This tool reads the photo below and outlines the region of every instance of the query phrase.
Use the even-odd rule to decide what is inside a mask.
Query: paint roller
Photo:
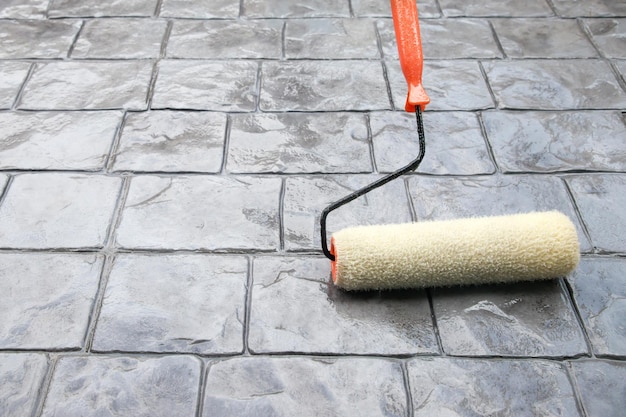
[[[408,91],[405,111],[416,113],[419,153],[415,160],[406,166],[324,208],[320,218],[322,250],[331,261],[332,278],[335,285],[347,290],[376,290],[527,281],[558,278],[574,270],[579,260],[579,244],[575,227],[567,216],[555,211],[511,215],[389,225],[359,226],[344,229],[332,235],[330,249],[327,243],[327,217],[332,211],[418,167],[425,155],[425,138],[422,113],[430,100],[422,84],[423,61],[416,0],[390,0],[401,66],[408,85]]]

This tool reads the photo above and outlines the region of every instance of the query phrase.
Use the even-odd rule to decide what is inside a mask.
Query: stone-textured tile
[[[392,17],[390,2],[374,0],[351,0],[352,8],[356,16],[363,17],[375,16],[376,17]],[[435,0],[417,0],[418,13],[420,19],[427,18],[434,18],[442,16]]]
[[[558,178],[520,175],[516,176],[500,176],[465,178],[414,177],[409,179],[409,186],[418,220],[441,220],[470,217],[503,215],[539,211],[557,210],[568,216],[576,226],[581,249],[586,251],[591,249],[571,204],[565,186]]]
[[[306,2],[295,2],[280,0],[243,0],[243,15],[250,18],[275,18],[288,17],[292,18],[305,17],[350,17],[349,2],[345,0],[309,0]]]
[[[626,363],[613,361],[591,360],[584,360],[571,363],[576,380],[581,393],[583,407],[588,417],[619,416],[626,408]]]
[[[350,113],[282,113],[275,114],[233,115],[230,136],[227,170],[233,172],[273,173],[277,172],[294,173],[312,173],[371,172],[372,168],[370,157],[366,119],[361,115]]]
[[[235,18],[239,16],[240,0],[196,0],[192,1],[184,0],[163,0],[160,12],[160,17],[196,18],[196,19],[231,18]]]
[[[118,171],[173,172],[219,172],[222,163],[226,118],[225,114],[209,112],[154,111],[128,114],[121,137],[119,146],[114,156],[113,170]]]
[[[493,108],[494,104],[485,80],[481,73],[478,63],[470,61],[456,61],[425,61],[423,73],[423,84],[431,100],[427,108],[431,110],[475,110]],[[399,62],[394,60],[386,63],[395,108],[404,110],[405,106],[407,90],[407,84],[401,70]]]
[[[32,20],[20,20],[16,21],[9,20],[0,22],[0,59],[46,58],[64,58],[67,54],[75,36],[82,24],[78,21],[54,21]]]
[[[147,101],[147,95],[153,66],[150,62],[142,61],[110,62],[68,62],[37,63],[31,78],[27,84],[19,108],[26,109],[78,110],[85,109],[116,109],[120,108],[140,110],[145,109]]]
[[[506,285],[485,285],[477,287],[436,289],[433,293],[433,306],[444,351],[449,354],[468,356],[573,356],[588,353],[585,340],[572,307],[558,280]]]
[[[225,61],[221,62],[205,61],[161,61],[152,104],[152,108],[195,109],[202,110],[233,111],[251,111],[255,109],[255,102],[257,94],[256,83],[258,64],[254,62],[242,61]]]
[[[547,112],[486,112],[482,114],[487,134],[497,162],[504,172],[526,172],[530,171],[545,172],[576,170],[611,170],[622,171],[626,170],[626,127],[620,113],[615,111],[607,111]]]
[[[57,363],[41,416],[44,417],[77,417],[87,415],[104,417],[126,415],[141,417],[194,416],[196,412],[201,363],[198,359],[185,356],[172,356],[145,358],[137,357],[77,357],[63,357]]]
[[[467,2],[463,0],[438,0],[445,16],[454,17],[466,16],[477,17],[495,16],[520,17],[549,16],[554,14],[545,0],[527,0],[522,2],[515,0],[488,0]]]
[[[367,61],[300,61],[296,62],[265,62],[262,66],[262,81],[260,106],[263,111],[328,111],[389,109],[390,105],[382,67],[379,62]]]
[[[92,0],[51,0],[49,7],[48,14],[50,18],[67,17],[97,17],[128,16],[153,16],[157,5],[158,0],[112,0],[108,1]]]
[[[439,175],[468,175],[494,173],[494,167],[489,157],[485,141],[482,135],[478,119],[475,114],[462,112],[427,112],[423,116],[426,144],[426,155],[417,172]],[[379,172],[393,172],[406,165],[417,157],[419,149],[415,115],[401,112],[375,112],[370,115],[370,121],[376,166]]]
[[[626,176],[612,175],[589,175],[567,179],[584,221],[590,234],[594,247],[601,251],[618,252],[626,252],[626,213]]]
[[[357,175],[343,176],[338,175],[318,178],[292,177],[287,179],[284,200],[284,229],[285,249],[290,250],[309,250],[320,249],[320,229],[319,218],[322,210],[328,205],[377,180],[381,176],[371,175]],[[332,212],[328,217],[328,232],[334,232],[346,227],[367,224],[388,224],[410,222],[411,218],[404,185],[401,180],[392,182],[367,194]]]
[[[31,64],[24,62],[0,62],[0,109],[6,109],[11,108],[24,81],[28,73]]]
[[[21,353],[17,354],[13,353],[0,354],[0,413],[5,416],[29,416],[34,415],[37,399],[37,394],[40,389],[48,367],[47,360],[44,355],[36,354]]]
[[[45,19],[49,1],[50,0],[4,0],[0,5],[0,18],[5,19]]]
[[[236,415],[241,417],[265,415],[270,416],[297,416],[301,417],[367,415],[373,417],[400,417],[406,415],[406,395],[404,391],[402,372],[399,363],[385,360],[360,358],[331,359],[251,357],[231,359],[211,365],[207,376],[203,415],[212,416]]]
[[[624,52],[626,49],[626,18],[620,19],[593,19],[585,20],[585,23],[592,35],[593,39],[606,57],[624,58],[626,54]],[[626,13],[626,6],[624,9]]]
[[[0,254],[0,315],[3,319],[0,323],[0,348],[7,349],[78,349],[82,347],[93,303],[95,299],[103,261],[102,257],[91,254],[61,254],[25,253],[11,254]]]
[[[551,0],[558,14],[565,17],[617,16],[626,16],[626,5],[623,1],[607,0]]]
[[[501,44],[507,56],[514,58],[584,58],[597,57],[598,54],[581,29],[577,21],[569,19],[493,19],[492,21]]]
[[[335,59],[368,58],[379,58],[374,21],[369,19],[295,19],[287,21],[285,32],[285,53],[287,58]]]
[[[349,294],[328,283],[330,272],[330,262],[325,258],[272,258],[264,257],[254,260],[251,316],[250,321],[249,348],[256,353],[269,352],[289,352],[392,355],[424,353],[438,353],[438,348],[433,329],[428,300],[422,291],[372,292],[357,294]]]
[[[240,257],[221,257],[202,255],[120,255],[116,259],[108,281],[101,312],[99,317],[93,345],[94,351],[184,352],[207,354],[230,354],[243,352],[243,330],[245,291],[247,275],[247,261]]]
[[[232,58],[236,59],[249,58],[280,58],[282,53],[282,45],[281,41],[283,22],[279,20],[221,20],[195,21],[179,20],[174,23],[167,48],[167,56],[171,58],[212,58],[219,59]]]
[[[107,112],[12,112],[0,113],[0,169],[28,169],[39,170],[44,169],[67,170],[98,170],[103,168],[118,126],[122,119],[122,112]]]
[[[626,282],[624,278],[626,274],[626,259],[598,258],[583,258],[582,262],[569,279],[573,289],[574,297],[596,354],[626,356]]]
[[[408,369],[414,413],[414,417],[439,416],[496,416],[507,417],[530,416],[554,416],[573,417],[580,416],[578,411],[574,394],[565,369],[557,363],[540,360],[529,361],[513,360],[490,360],[434,358],[435,359],[414,359],[409,362]]]
[[[519,109],[618,109],[626,107],[626,93],[622,90],[609,66],[600,60],[527,60],[529,61],[484,62],[483,64],[492,89],[501,107]]]
[[[102,247],[105,242],[121,184],[120,179],[111,177],[90,175],[43,173],[41,174],[27,174],[16,176],[0,209],[0,247],[19,248],[87,248]]]
[[[133,178],[118,232],[117,243],[126,248],[167,249],[239,249],[276,250],[279,244],[279,230],[278,207],[281,182],[278,178],[264,179],[245,177],[230,178],[222,177],[168,177],[142,176]]]
[[[86,58],[127,59],[158,58],[164,33],[167,25],[166,21],[146,19],[96,19],[87,21],[84,26],[72,52],[72,58]]]

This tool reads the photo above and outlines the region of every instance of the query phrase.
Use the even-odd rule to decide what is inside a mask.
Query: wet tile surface
[[[626,367],[623,362],[592,360],[583,361],[571,363],[577,384],[582,393],[582,404],[588,417],[597,417],[611,415],[618,415],[623,411],[626,406],[626,385],[624,381],[626,380]]]
[[[428,301],[423,291],[413,291],[357,294],[344,292],[329,284],[330,268],[328,260],[324,258],[275,258],[255,258],[253,275],[255,279],[252,289],[252,313],[250,321],[249,346],[254,353],[285,352],[318,353],[344,353],[389,355],[437,353],[438,349],[433,329]],[[288,315],[283,313],[295,305],[301,306]]]
[[[5,59],[48,58],[62,58],[66,57],[73,40],[81,25],[80,21],[9,20],[0,21],[0,31],[3,35],[0,39],[0,58]]]
[[[24,62],[0,62],[0,109],[10,109],[13,104],[22,85],[26,78],[31,64]]]
[[[200,374],[200,363],[198,359],[185,356],[172,356],[145,358],[139,357],[85,357],[77,356],[62,358],[56,365],[48,394],[43,407],[42,416],[48,417],[57,416],[80,416],[87,412],[92,415],[109,416],[118,415],[122,412],[138,416],[169,416],[173,415],[188,416],[194,415],[196,407]]]
[[[479,2],[466,2],[462,0],[439,0],[439,3],[445,15],[450,17],[469,16],[476,17],[499,16],[513,17],[548,16],[554,14],[545,0],[532,0],[521,2],[513,0],[487,0]]]
[[[202,255],[176,255],[160,256],[122,255],[116,259],[108,281],[93,347],[95,351],[178,352],[208,354],[235,354],[243,351],[243,322],[247,263],[243,257],[221,257]],[[184,305],[184,310],[178,307]]]
[[[40,112],[0,113],[0,129],[3,133],[0,139],[0,168],[13,169],[97,170],[103,168],[117,129],[122,119],[122,112],[113,111],[111,112]],[[29,155],[28,159],[23,158],[24,154]]]
[[[125,16],[152,16],[156,8],[157,0],[114,0],[106,2],[102,2],[98,0],[51,0],[48,9],[48,16],[52,18],[71,17],[102,17]]]
[[[294,18],[335,17],[350,17],[350,12],[349,3],[345,1],[323,0],[312,0],[305,3],[299,2],[287,2],[279,0],[244,0],[243,5],[243,15],[252,18],[258,17],[279,18],[285,17]]]
[[[171,17],[201,19],[218,19],[235,18],[239,16],[240,1],[236,0],[198,0],[191,2],[187,0],[163,0],[160,12],[160,17]]]
[[[387,17],[391,17],[391,10],[389,2],[381,2],[374,0],[352,0],[351,3],[353,11],[356,16],[366,16]],[[420,18],[427,18],[440,17],[441,14],[437,5],[436,0],[418,0],[417,3]]]
[[[93,302],[95,298],[103,262],[103,257],[91,254],[71,254],[1,253],[0,258],[0,312],[3,318],[0,324],[0,349],[50,349],[57,350],[78,349],[82,347]]]
[[[150,112],[129,113],[126,119],[118,148],[113,158],[113,171],[174,172],[219,172],[222,163],[224,140],[227,118],[226,114],[207,112],[154,111]]]
[[[325,415],[351,415],[354,410],[366,410],[369,416],[406,416],[406,400],[402,380],[402,371],[398,363],[382,360],[353,358],[345,359],[275,358],[238,358],[215,363],[209,367],[203,412],[208,415],[221,415],[232,413],[240,416],[277,415],[298,415],[303,417]]]
[[[28,416],[33,414],[37,403],[37,399],[32,393],[37,392],[41,386],[48,367],[47,359],[44,355],[27,353],[0,353],[0,409],[5,415],[24,416]]]
[[[602,16],[610,16],[614,15],[621,16],[626,16],[626,4],[609,0],[597,0],[577,1],[573,2],[568,0],[553,0],[554,7],[559,15],[566,17]]]
[[[0,6],[0,18],[5,19],[5,18],[12,19],[44,19],[49,2],[49,0],[5,0]]]
[[[585,20],[586,27],[588,27],[594,41],[606,57],[611,57],[618,58],[622,57],[623,51],[626,47],[626,18],[620,19],[593,19]],[[626,7],[624,9],[626,13]]]

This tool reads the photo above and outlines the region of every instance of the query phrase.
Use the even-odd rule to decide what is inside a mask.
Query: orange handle
[[[408,85],[408,93],[405,108],[406,112],[415,112],[415,109],[418,105],[423,111],[430,100],[422,85],[423,58],[416,0],[391,0],[391,6],[397,43],[400,61],[402,70]]]

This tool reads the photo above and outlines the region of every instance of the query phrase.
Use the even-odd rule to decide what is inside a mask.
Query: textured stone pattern
[[[550,416],[597,417],[624,415],[626,392],[626,2],[612,0],[417,0],[424,54],[423,83],[431,99],[424,116],[426,156],[419,169],[330,213],[328,233],[353,225],[387,224],[552,210],[564,212],[577,227],[581,264],[568,276],[545,282],[397,291],[348,293],[332,284],[330,263],[321,253],[320,214],[327,205],[409,163],[419,154],[415,115],[404,112],[406,95],[389,0],[0,0],[0,416],[57,417],[92,416],[394,416]]]

